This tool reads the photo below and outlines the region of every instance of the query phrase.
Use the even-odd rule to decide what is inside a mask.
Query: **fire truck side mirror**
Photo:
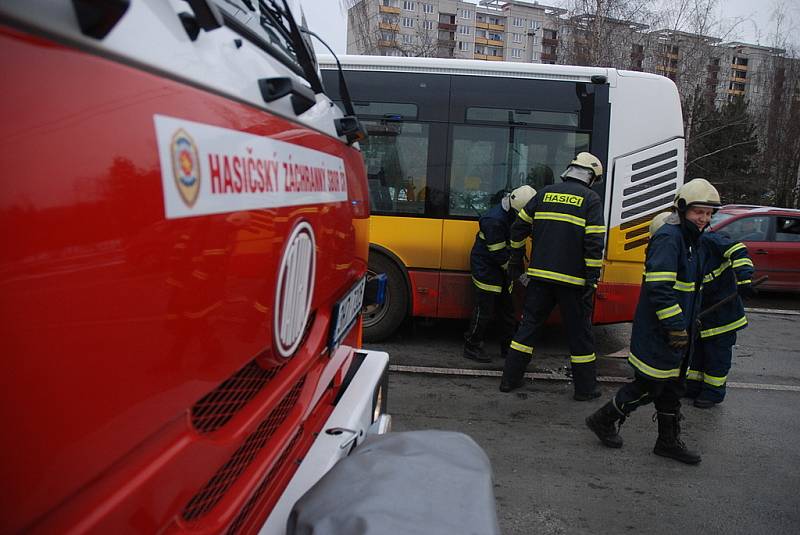
[[[345,136],[349,144],[362,140],[367,138],[367,132],[356,116],[346,116],[335,120],[334,121],[338,136]]]
[[[196,20],[200,28],[206,31],[210,31],[223,26],[223,19],[221,14],[216,6],[212,1],[206,0],[185,0],[191,8],[194,14]]]
[[[103,1],[85,0],[73,0],[72,2],[74,11],[81,31],[84,35],[98,39],[103,39],[113,28],[126,12],[130,4],[130,0],[107,0]]]
[[[316,99],[313,91],[309,88],[288,77],[275,77],[273,78],[264,78],[258,80],[259,89],[265,102],[269,103],[291,94],[291,101],[295,115],[300,115],[312,107],[316,104]]]

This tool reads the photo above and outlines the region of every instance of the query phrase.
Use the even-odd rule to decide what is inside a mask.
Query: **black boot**
[[[614,448],[620,448],[623,444],[623,439],[619,436],[618,431],[625,420],[626,416],[616,408],[612,399],[585,420],[587,426],[594,432],[604,445]],[[620,425],[615,425],[618,420]]]
[[[588,363],[572,364],[572,375],[574,386],[574,394],[573,399],[577,401],[589,401],[600,397],[601,393],[597,387],[596,374],[596,360]]]
[[[481,363],[489,363],[492,361],[491,357],[486,354],[483,349],[482,345],[474,345],[466,342],[464,347],[463,356],[468,359]]]
[[[501,392],[510,392],[524,385],[524,373],[531,358],[515,350],[511,350],[507,355],[504,364],[503,374],[499,388]]]
[[[655,454],[665,457],[669,457],[687,464],[698,464],[701,460],[701,456],[696,452],[687,449],[685,445],[680,438],[680,426],[679,421],[682,417],[679,411],[674,412],[657,412],[658,426],[658,438],[653,450]]]

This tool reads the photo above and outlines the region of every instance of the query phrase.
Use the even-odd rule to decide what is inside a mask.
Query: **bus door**
[[[496,78],[465,76],[453,76],[450,115],[450,163],[448,170],[449,206],[443,228],[442,277],[439,309],[441,317],[462,317],[469,314],[472,299],[469,256],[478,228],[477,219],[501,200],[504,194],[523,184],[531,185],[537,190],[555,181],[557,173],[564,169],[578,152],[590,150],[593,115],[593,99],[587,98],[586,83],[520,79],[508,79],[499,84]]]
[[[396,328],[407,312],[417,316],[437,317],[437,306],[442,243],[442,218],[446,205],[444,194],[444,171],[447,152],[447,111],[450,77],[446,75],[348,70],[345,74],[357,114],[370,135],[361,145],[368,174],[371,210],[370,236],[371,244],[370,267],[389,274],[388,293],[393,305],[377,312],[375,317],[365,314],[365,331],[368,339],[379,339]],[[323,71],[323,79],[329,89],[338,87],[333,71]],[[398,321],[392,321],[384,315],[397,313]]]

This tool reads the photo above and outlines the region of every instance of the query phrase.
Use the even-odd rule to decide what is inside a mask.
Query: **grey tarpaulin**
[[[341,460],[295,504],[288,520],[287,531],[288,535],[356,535],[465,534],[490,535],[499,534],[489,459],[481,448],[469,437],[461,433],[430,430],[392,433],[369,437],[348,457]]]

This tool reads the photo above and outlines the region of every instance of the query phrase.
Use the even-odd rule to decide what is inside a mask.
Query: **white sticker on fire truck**
[[[160,160],[166,217],[170,219],[245,210],[338,202],[347,201],[347,182],[343,160],[326,153],[271,138],[171,117],[155,115],[154,119]]]

